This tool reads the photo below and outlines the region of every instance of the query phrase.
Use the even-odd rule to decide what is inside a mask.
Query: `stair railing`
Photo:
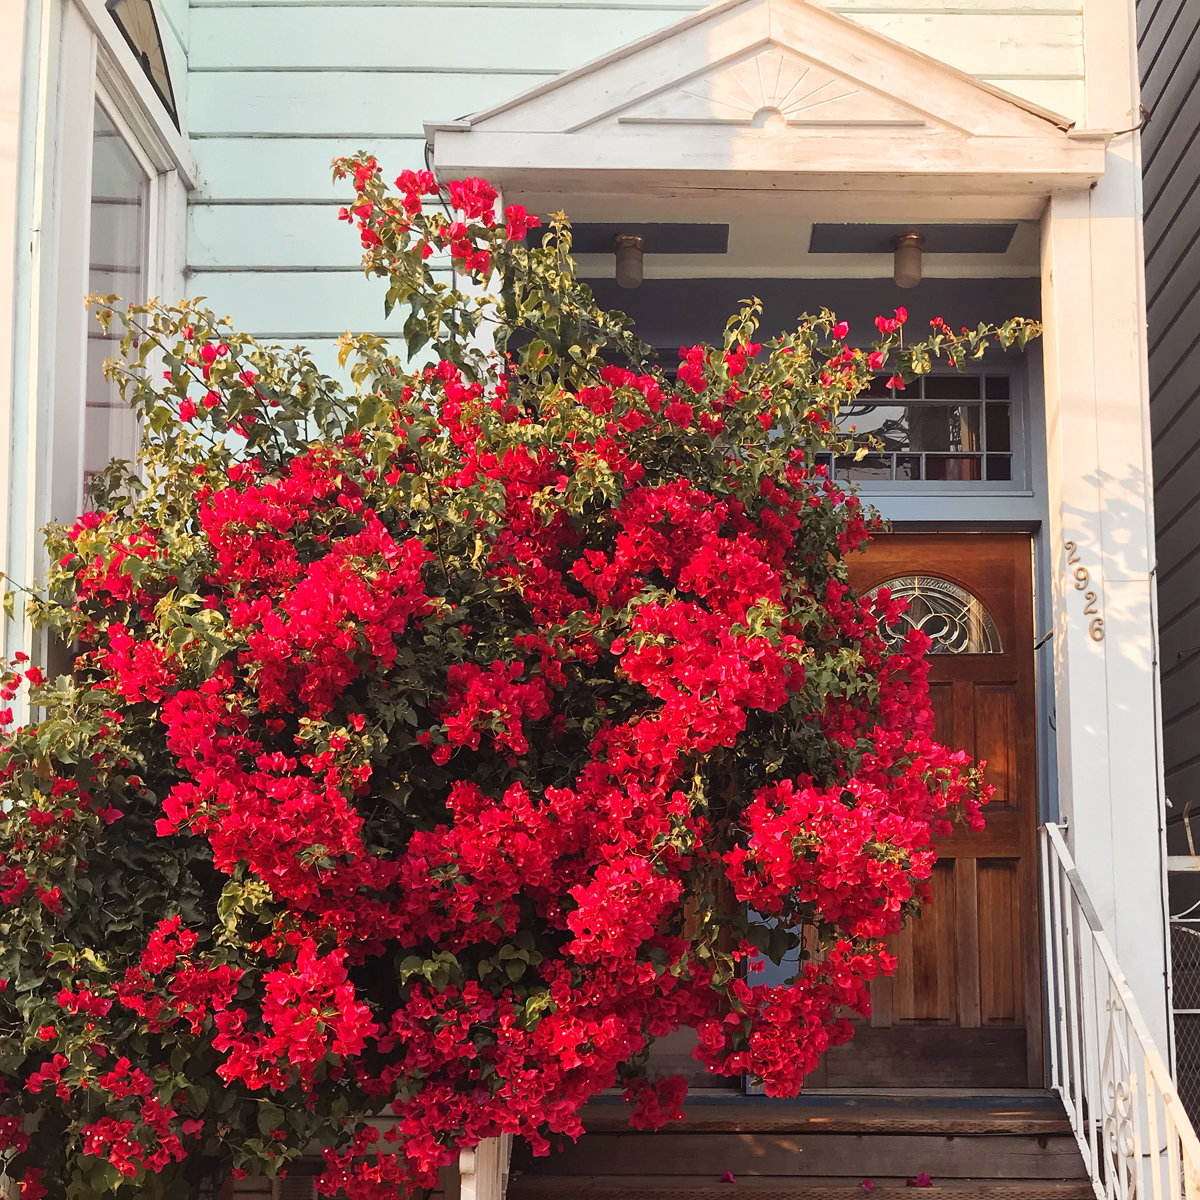
[[[1200,1200],[1200,1145],[1164,1061],[1148,1029],[1057,824],[1046,824],[1040,830],[1042,890],[1051,1087],[1061,1098],[1099,1200]]]

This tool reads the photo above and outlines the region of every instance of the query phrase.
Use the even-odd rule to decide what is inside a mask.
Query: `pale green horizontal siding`
[[[365,278],[360,269],[331,272],[276,270],[253,272],[199,271],[190,276],[188,294],[205,296],[207,305],[219,315],[229,315],[237,325],[249,332],[285,342],[293,339],[335,338],[346,331],[394,334],[402,327],[404,314],[395,311],[387,320],[383,316],[384,282]]]
[[[186,109],[188,48],[190,31],[190,11],[188,0],[157,0],[156,15],[163,43],[167,66],[175,96],[177,108],[183,113]]]
[[[209,136],[195,141],[194,150],[203,167],[202,187],[195,198],[197,203],[239,205],[262,202],[277,204],[345,201],[346,185],[333,182],[331,166],[333,159],[363,151],[373,152],[390,173],[424,166],[424,134],[414,133],[399,138],[370,135],[336,137],[289,136],[246,134],[234,136]]]
[[[511,9],[440,6],[435,14],[428,7],[394,6],[366,10],[330,3],[287,9],[288,38],[280,39],[277,33],[284,9],[258,6],[196,11],[188,65],[192,71],[265,68],[373,71],[451,71],[455,73],[535,70],[555,74],[595,54],[597,36],[604,49],[633,41],[680,17],[678,8],[630,9],[606,12],[601,22],[592,9],[564,7],[515,16]],[[470,37],[455,36],[469,29]]]
[[[383,319],[383,287],[362,277],[357,235],[335,216],[352,192],[331,180],[330,160],[362,150],[376,154],[388,175],[424,165],[424,121],[455,118],[494,104],[675,21],[699,4],[556,0],[552,3],[416,0],[405,2],[191,0],[187,120],[201,174],[189,221],[189,294],[206,294],[209,305],[251,332],[287,343],[303,339],[330,369],[335,365],[335,338],[345,330],[395,334],[403,318]]]
[[[544,82],[548,75],[535,70],[520,74],[446,73],[349,73],[338,71],[252,71],[189,73],[189,126],[195,134],[293,134],[368,137],[422,132],[422,122],[432,114],[450,118],[465,115]]]
[[[358,239],[335,215],[350,190],[331,181],[330,159],[363,150],[376,154],[388,175],[424,165],[424,121],[456,118],[483,109],[678,20],[700,4],[627,0],[190,0],[162,0],[189,59],[186,116],[201,174],[189,222],[190,293],[206,292],[212,305],[250,331],[283,340],[314,339],[331,363],[335,336],[348,329],[385,333],[398,327],[398,317],[383,321],[381,287],[361,278]],[[829,6],[878,32],[1048,108],[1077,117],[1083,98],[1082,0],[837,0]]]
[[[356,229],[336,219],[337,204],[303,205],[246,204],[235,208],[198,203],[191,206],[188,236],[189,260],[194,271],[221,268],[357,268],[362,252]]]

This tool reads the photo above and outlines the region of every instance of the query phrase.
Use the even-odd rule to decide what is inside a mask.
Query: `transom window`
[[[865,455],[856,459],[854,455],[839,456],[832,464],[838,478],[866,481],[894,480],[913,481],[1010,481],[1014,478],[1013,459],[1014,436],[1009,377],[953,374],[923,376],[900,392],[886,386],[886,377],[877,377],[870,388],[839,412],[838,427]]]

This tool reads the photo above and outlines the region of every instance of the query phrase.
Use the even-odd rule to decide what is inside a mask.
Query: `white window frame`
[[[186,136],[177,129],[101,0],[57,0],[61,7],[57,97],[56,214],[55,347],[49,410],[39,422],[40,526],[47,521],[70,521],[84,506],[83,483],[87,334],[94,315],[83,311],[82,298],[88,292],[92,146],[95,105],[100,104],[149,177],[146,294],[172,302],[184,296],[184,278],[187,194],[197,175]]]
[[[0,394],[0,530],[3,569],[18,584],[31,586],[46,577],[47,560],[39,530],[50,521],[72,521],[83,508],[83,444],[88,321],[82,298],[88,293],[92,148],[95,105],[100,102],[152,178],[146,293],[172,303],[184,296],[187,196],[199,177],[181,112],[178,130],[102,0],[42,0],[25,8],[29,24],[22,46],[19,90],[21,135],[25,140],[15,179],[17,248],[12,299],[15,327],[11,393]],[[15,620],[3,622],[3,651],[7,656],[20,649],[44,662],[45,638],[35,639],[19,605]],[[184,64],[172,60],[178,85]],[[168,30],[159,0],[160,31]]]

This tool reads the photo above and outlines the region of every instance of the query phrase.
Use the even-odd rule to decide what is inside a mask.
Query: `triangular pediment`
[[[632,104],[615,115],[618,124],[679,124],[811,128],[881,127],[902,128],[926,128],[930,122],[925,114],[866,88],[853,79],[784,46],[771,43],[764,48],[751,50]]]
[[[1070,121],[998,90],[806,0],[727,0],[487,111],[457,121],[427,124],[437,166],[449,173],[482,173],[502,184],[527,184],[533,175],[552,173],[567,186],[589,186],[600,174],[675,186],[726,186],[728,173],[737,172],[744,186],[824,186],[823,181],[902,176],[906,179],[970,177],[973,186],[991,176],[1028,193],[1093,182],[1103,170],[1104,140],[1071,134]]]

